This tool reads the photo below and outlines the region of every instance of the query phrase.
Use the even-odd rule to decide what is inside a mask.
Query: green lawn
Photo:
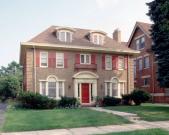
[[[102,135],[169,135],[169,132],[161,129],[150,129],[146,130],[141,130],[129,132],[113,133],[105,134]]]
[[[162,121],[169,120],[169,106],[165,106],[152,104],[144,104],[140,106],[119,106],[109,107],[105,107],[108,109],[120,111],[124,112],[128,112],[138,114],[139,117],[141,117],[141,119],[149,121]]]
[[[6,132],[19,131],[41,130],[50,129],[69,128],[80,127],[93,126],[97,126],[113,124],[120,124],[129,123],[129,121],[121,117],[114,115],[106,113],[94,111],[87,109],[64,109],[44,110],[29,110],[13,109],[9,109],[6,113],[6,120],[2,128],[2,131]]]

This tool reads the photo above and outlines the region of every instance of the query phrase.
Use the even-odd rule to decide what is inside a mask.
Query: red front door
[[[83,83],[81,84],[82,98],[82,103],[89,103],[89,84],[87,83]]]

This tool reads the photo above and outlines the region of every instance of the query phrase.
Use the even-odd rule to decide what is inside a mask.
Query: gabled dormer
[[[64,42],[68,42],[68,43],[72,42],[73,38],[73,35],[75,31],[75,29],[67,27],[57,27],[55,28],[56,32],[55,30],[56,35],[56,39],[57,37],[59,41]]]
[[[94,44],[99,45],[103,45],[105,42],[105,38],[107,34],[105,32],[101,31],[90,31],[90,36],[89,34],[90,39],[89,37],[91,43],[92,42]]]

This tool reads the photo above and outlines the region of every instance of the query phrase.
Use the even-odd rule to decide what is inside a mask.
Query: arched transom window
[[[59,99],[63,96],[64,96],[64,80],[60,80],[56,77],[54,76],[50,76],[45,80],[40,81],[40,94],[47,96],[52,98]]]

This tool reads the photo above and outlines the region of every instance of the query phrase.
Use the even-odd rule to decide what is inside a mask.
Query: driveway
[[[0,127],[1,127],[5,119],[4,113],[5,113],[7,106],[7,104],[5,103],[0,103]]]

